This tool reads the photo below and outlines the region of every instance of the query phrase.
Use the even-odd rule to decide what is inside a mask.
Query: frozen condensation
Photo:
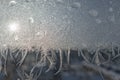
[[[40,31],[36,33],[36,36],[40,39],[42,39],[44,36],[45,38],[46,32],[44,31]]]
[[[9,4],[9,6],[14,6],[18,3],[15,1],[10,1]]]
[[[113,8],[111,6],[109,9],[110,12],[113,12]]]
[[[119,1],[100,0],[96,1],[96,0],[93,1],[81,0],[34,0],[2,0],[0,3],[0,20],[1,18],[0,25],[0,32],[1,36],[0,37],[0,44],[12,45],[12,44],[21,46],[24,45],[37,45],[46,47],[51,48],[78,48],[91,46],[95,46],[99,44],[109,43],[114,42],[119,42],[119,38],[118,34],[120,33],[119,30],[119,23],[120,19],[118,12],[119,4],[118,6]],[[16,35],[20,38],[18,40],[17,36],[15,39],[15,35]],[[19,26],[17,26],[18,24],[19,22]],[[14,7],[9,7],[12,6]]]
[[[119,9],[120,5],[120,0],[84,0],[11,0],[13,1],[7,0],[0,0],[0,47],[2,47],[0,51],[1,58],[5,59],[4,60],[3,71],[7,76],[7,72],[6,67],[10,67],[5,65],[10,62],[16,67],[18,67],[11,71],[16,71],[19,76],[21,80],[25,80],[26,77],[22,77],[27,75],[28,80],[39,80],[38,78],[40,75],[40,78],[42,73],[46,74],[52,70],[52,68],[56,70],[52,72],[54,72],[56,76],[66,65],[65,64],[64,66],[65,60],[70,69],[73,65],[69,66],[71,63],[76,64],[75,62],[76,61],[80,60],[86,63],[85,65],[90,66],[91,63],[98,67],[99,67],[107,62],[107,63],[111,64],[113,60],[117,60],[114,62],[119,63],[119,60],[115,59],[119,57],[119,47],[114,47],[113,43],[119,45],[120,41],[120,15],[117,10]],[[26,66],[22,65],[24,66],[21,65],[29,58],[31,58],[27,61],[31,63],[29,67],[31,67],[30,71],[25,71],[21,68]],[[0,59],[0,72],[1,70],[2,62]],[[104,79],[100,71],[98,71],[102,77]],[[70,60],[74,58],[74,59],[77,59],[75,61]],[[27,72],[27,74],[25,74],[21,75],[21,74]],[[11,58],[8,61],[7,58]],[[48,80],[46,79],[40,79],[42,80]],[[75,58],[79,57],[78,59]],[[18,47],[18,49],[15,48]],[[35,61],[32,60],[35,59]],[[100,70],[103,71],[105,70]],[[54,73],[49,73],[52,74]]]
[[[108,17],[109,21],[114,22],[115,22],[115,15],[110,16]]]
[[[96,19],[96,23],[100,24],[101,23],[103,22],[99,19]]]
[[[98,16],[98,14],[97,10],[91,9],[93,10],[89,10],[89,14],[94,17]]]
[[[34,23],[34,21],[33,17],[30,17],[29,19],[29,23]]]
[[[60,3],[64,3],[64,0],[55,0]]]
[[[72,7],[75,8],[81,8],[81,3],[79,2],[73,2]]]

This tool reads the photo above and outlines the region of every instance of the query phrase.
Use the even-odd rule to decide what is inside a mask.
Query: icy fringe
[[[4,78],[12,75],[9,75],[9,66],[12,66],[14,69],[16,74],[13,74],[18,76],[17,77],[15,80],[41,80],[43,79],[39,77],[42,75],[47,75],[45,74],[49,73],[56,75],[58,74],[62,71],[63,65],[63,59],[64,59],[63,55],[66,55],[65,59],[66,59],[67,64],[70,65],[71,55],[73,54],[77,54],[79,58],[82,58],[84,63],[84,65],[88,65],[89,66],[92,65],[97,65],[95,66],[100,67],[102,65],[111,64],[111,63],[116,65],[109,65],[112,67],[117,70],[119,68],[114,66],[117,65],[119,65],[120,61],[120,51],[119,46],[110,45],[110,46],[105,47],[101,46],[95,49],[91,50],[87,49],[88,48],[80,49],[75,49],[75,50],[68,48],[70,49],[60,49],[56,50],[52,49],[47,49],[37,48],[33,47],[29,49],[27,48],[5,48],[0,50],[0,80],[8,80]],[[31,66],[30,71],[26,71],[23,69],[25,62],[28,58],[26,57],[29,57],[32,61],[32,59],[36,59],[30,64]],[[104,71],[102,69],[98,69],[98,71],[102,79],[103,80],[105,80],[103,75]],[[120,79],[120,77],[115,77],[115,74],[110,74],[112,75],[111,77],[117,78],[114,80]],[[73,51],[76,51],[76,53],[71,52]],[[32,58],[31,56],[28,56],[32,54]],[[44,79],[42,80],[46,80],[48,79]],[[8,79],[11,80],[13,79]],[[89,65],[87,64],[91,64]],[[11,72],[10,74],[12,74]],[[57,67],[58,66],[60,67]]]

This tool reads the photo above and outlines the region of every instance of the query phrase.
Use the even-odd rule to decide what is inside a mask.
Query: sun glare
[[[8,27],[9,27],[10,31],[15,32],[18,30],[19,24],[17,23],[10,23]]]

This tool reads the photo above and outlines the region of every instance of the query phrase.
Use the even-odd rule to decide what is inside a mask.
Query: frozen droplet
[[[113,12],[113,8],[111,6],[109,9],[110,12]]]
[[[66,19],[68,18],[68,15],[65,15],[61,18]]]
[[[25,2],[30,2],[30,0],[25,0]]]
[[[39,36],[40,34],[40,32],[37,32],[36,35]]]
[[[40,31],[36,33],[36,36],[41,39],[46,35],[46,32],[44,31]]]
[[[110,1],[108,2],[111,4],[114,2]]]
[[[87,44],[83,43],[82,44],[82,45],[85,49],[87,46]]]
[[[9,6],[14,6],[18,3],[15,1],[10,1],[9,4]]]
[[[89,13],[90,15],[95,17],[98,16],[98,12],[96,10],[92,9],[93,10],[89,10]]]
[[[96,23],[100,24],[102,21],[100,19],[96,19]]]
[[[55,0],[59,3],[64,3],[64,1],[62,0]]]
[[[67,6],[67,8],[70,12],[72,9],[72,7],[71,6]]]
[[[115,22],[115,16],[113,15],[108,17],[109,21],[114,22]]]
[[[34,21],[33,17],[30,17],[29,19],[29,23],[34,23]]]
[[[73,8],[77,8],[76,9],[81,7],[81,6],[80,2],[74,2],[71,7]]]

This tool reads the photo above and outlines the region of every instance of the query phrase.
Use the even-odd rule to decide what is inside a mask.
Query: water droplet
[[[9,4],[9,6],[14,6],[18,3],[15,1],[10,1]]]
[[[68,15],[65,15],[61,18],[66,19],[68,18]]]
[[[39,36],[40,34],[40,32],[37,32],[36,35]]]
[[[37,38],[42,39],[46,34],[46,32],[44,31],[40,31],[36,33],[36,37],[39,37]]]
[[[98,16],[98,12],[95,10],[93,9],[89,11],[89,13],[90,15],[95,17]]]
[[[100,19],[96,19],[96,23],[100,24],[102,21]]]
[[[76,9],[81,7],[81,6],[80,2],[74,2],[71,7],[73,8],[77,8]]]
[[[111,6],[109,9],[110,12],[113,12],[113,8]]]
[[[111,4],[114,2],[110,1],[108,2]]]
[[[109,21],[114,22],[115,22],[115,16],[113,15],[108,17]]]
[[[29,23],[34,23],[34,21],[33,17],[30,17],[29,19]]]

